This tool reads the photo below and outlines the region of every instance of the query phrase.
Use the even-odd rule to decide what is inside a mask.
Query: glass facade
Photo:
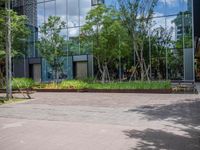
[[[154,12],[152,25],[149,28],[149,42],[147,58],[150,69],[152,79],[181,79],[192,80],[194,79],[193,70],[193,34],[193,23],[192,0],[159,0]],[[84,45],[80,41],[80,35],[81,27],[85,22],[85,18],[89,10],[95,5],[99,3],[104,3],[108,5],[117,5],[116,0],[13,0],[13,7],[23,14],[27,15],[29,19],[29,25],[32,32],[29,41],[28,57],[40,57],[35,46],[35,41],[40,38],[39,27],[47,20],[49,16],[58,16],[67,23],[67,27],[62,30],[61,34],[67,41],[66,51],[67,51],[69,56],[64,57],[65,63],[65,68],[70,68],[73,70],[73,59],[72,55],[84,55],[91,54],[92,49],[92,45]],[[42,62],[42,77],[43,81],[52,79],[48,65],[44,59]],[[70,78],[73,78],[73,71],[64,69],[64,74]],[[154,36],[160,36],[164,41],[159,40],[155,41]],[[192,62],[188,67],[188,61]],[[157,44],[162,45],[158,47]],[[167,35],[169,36],[162,36]]]
[[[37,1],[35,0],[13,0],[11,3],[12,8],[16,11],[21,15],[26,15],[28,18],[28,27],[30,28],[31,34],[28,40],[28,48],[26,52],[27,57],[31,58],[32,57],[38,57],[38,52],[36,48],[36,42],[38,38],[38,34],[37,21]]]
[[[151,68],[151,75],[153,79],[162,79],[183,80],[194,80],[194,64],[193,66],[194,61],[193,57],[194,53],[193,44],[193,17],[192,4],[192,0],[159,0],[154,12],[153,20],[153,24],[150,28],[149,33],[151,35],[149,39],[149,61]],[[156,36],[155,35],[159,37],[160,41],[155,41],[152,37]],[[156,43],[163,46],[158,47]]]
[[[58,16],[60,17],[62,21],[66,22],[67,25],[65,29],[64,27],[61,32],[61,36],[63,36],[67,42],[67,46],[65,48],[66,51],[68,56],[64,57],[63,56],[64,68],[62,72],[60,72],[60,78],[64,78],[67,77],[67,79],[71,79],[74,77],[73,70],[73,59],[72,55],[81,55],[88,54],[90,53],[86,50],[85,50],[80,41],[80,34],[81,26],[85,23],[85,19],[87,12],[91,9],[92,5],[92,1],[90,0],[39,0],[37,2],[37,16],[38,22],[37,26],[39,28],[45,22],[46,22],[49,16]],[[52,71],[45,60],[43,60],[42,65],[43,69],[42,70],[42,80],[45,81],[52,80],[53,78]],[[40,34],[39,37],[37,38],[40,38]]]

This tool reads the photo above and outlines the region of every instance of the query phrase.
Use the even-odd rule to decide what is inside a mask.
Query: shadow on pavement
[[[132,148],[131,150],[172,150],[199,150],[200,148],[199,144],[199,140],[196,136],[196,139],[194,136],[190,137],[182,136],[160,130],[157,130],[147,129],[143,131],[132,130],[128,131],[124,131],[125,135],[131,138],[139,139],[139,143],[138,143],[136,148]],[[194,132],[193,130],[192,132]]]
[[[135,112],[139,114],[143,114],[144,115],[144,119],[146,119],[150,121],[160,121],[164,120],[170,122],[174,124],[171,128],[178,128],[178,130],[182,131],[186,134],[181,135],[169,130],[164,130],[146,129],[142,131],[132,130],[124,131],[124,134],[130,138],[138,139],[139,141],[136,148],[132,148],[132,150],[158,150],[162,149],[171,150],[200,150],[200,99],[196,99],[192,100],[185,100],[178,103],[167,105],[144,105],[135,109],[131,109],[126,112],[128,113]],[[184,128],[175,125],[178,124],[184,126]],[[170,125],[166,125],[166,127],[168,126]]]
[[[126,112],[134,112],[141,113],[145,115],[145,119],[152,120],[158,120],[169,119],[176,123],[178,123],[182,124],[186,126],[190,125],[193,126],[199,126],[200,124],[200,99],[196,99],[192,100],[185,100],[180,103],[178,103],[167,105],[144,105],[135,109],[131,109]]]

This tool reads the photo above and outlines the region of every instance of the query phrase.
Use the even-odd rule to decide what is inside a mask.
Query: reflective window
[[[93,6],[99,4],[103,4],[104,2],[104,0],[92,0],[92,4]]]
[[[68,26],[71,27],[75,27],[79,26],[79,17],[80,11],[79,9],[80,5],[79,0],[69,0],[68,3]]]
[[[81,26],[84,25],[85,21],[85,18],[87,14],[91,8],[91,0],[80,0],[80,24]]]
[[[51,16],[55,16],[56,15],[55,12],[55,2],[53,1],[48,2],[44,3],[45,7],[45,21],[47,21],[50,15]]]
[[[80,50],[79,35],[79,28],[69,28],[68,31],[69,38],[68,43],[68,48],[71,54],[79,54]]]
[[[44,18],[44,13],[45,15],[44,10],[44,3],[41,3],[37,4],[37,17],[38,27],[42,25],[43,24],[45,19]]]
[[[60,20],[67,22],[67,14],[66,16],[67,12],[67,1],[65,0],[56,0],[56,16],[58,16],[62,19]]]
[[[147,60],[151,59],[152,65],[152,76],[157,79],[163,79],[167,78],[172,79],[183,79],[184,74],[183,71],[183,52],[185,48],[192,48],[192,31],[193,33],[192,24],[192,0],[158,0],[157,6],[155,7],[151,26],[148,32],[151,37],[149,39],[149,43],[147,42],[151,51],[151,55]],[[80,42],[80,29],[85,23],[85,18],[92,6],[101,3],[106,3],[106,5],[112,5],[116,6],[116,0],[49,0],[24,0],[24,6],[16,0],[16,10],[18,6],[22,13],[28,16],[30,28],[32,32],[29,41],[28,49],[30,58],[37,55],[35,49],[35,41],[41,36],[37,31],[37,27],[41,26],[43,22],[47,20],[49,16],[59,16],[61,20],[66,22],[68,26],[60,32],[66,41],[64,50],[68,50],[68,55],[83,54],[88,54],[92,53],[92,46],[93,46],[91,41],[85,42]],[[46,71],[46,75],[48,79],[52,78],[51,71],[48,67],[48,65],[44,64],[48,68]],[[164,39],[164,41],[158,40],[159,39]],[[34,4],[36,1],[38,4]]]

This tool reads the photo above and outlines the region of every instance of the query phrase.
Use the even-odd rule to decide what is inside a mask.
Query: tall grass
[[[12,88],[15,89],[23,89],[32,88],[35,84],[34,80],[27,78],[13,78],[12,81]]]
[[[170,89],[171,87],[171,82],[169,81],[150,81],[152,82],[144,81],[124,82],[103,83],[97,82],[89,82],[78,80],[65,80],[58,84],[54,83],[45,84],[41,84],[39,88],[48,89]]]
[[[106,83],[104,84],[100,83],[96,83],[90,84],[89,83],[88,88],[93,89],[170,89],[171,87],[171,83],[168,81],[150,81],[152,82],[144,81],[136,81],[134,82],[122,82]]]

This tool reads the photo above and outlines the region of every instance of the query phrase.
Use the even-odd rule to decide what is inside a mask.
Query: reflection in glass
[[[149,40],[149,44],[147,40],[146,44],[147,54],[151,49],[151,55],[145,54],[146,60],[151,60],[152,64],[152,79],[183,79],[184,74],[183,61],[183,52],[185,48],[193,48],[192,41],[192,0],[158,0],[158,4],[154,10],[155,11],[153,17],[152,21],[152,25],[149,32],[150,36]],[[85,42],[80,41],[80,26],[83,26],[85,23],[85,18],[88,11],[93,7],[91,6],[105,1],[101,0],[55,0],[51,1],[37,0],[38,3],[37,8],[37,15],[38,27],[50,16],[58,15],[63,21],[67,22],[68,26],[67,28],[62,30],[61,34],[66,39],[66,45],[65,50],[68,50],[68,55],[85,54],[92,54],[92,45],[91,41]],[[117,0],[105,0],[106,4],[114,4]],[[30,43],[29,49],[33,48]],[[33,53],[30,49],[30,54]],[[70,64],[66,64],[67,66]]]
[[[80,47],[79,36],[79,28],[69,28],[68,31],[69,38],[68,41],[68,47],[70,54],[78,55],[80,51]]]
[[[81,26],[85,24],[85,18],[87,14],[91,8],[91,0],[80,0],[80,24]]]
[[[44,10],[44,3],[41,3],[37,4],[37,18],[38,26],[37,24],[38,27],[42,25],[44,22],[44,13],[45,15]]]
[[[58,16],[62,19],[60,20],[67,22],[67,14],[66,16],[67,12],[67,1],[65,0],[56,0],[56,16]]]
[[[69,0],[68,3],[68,26],[71,27],[75,27],[79,26],[79,12],[80,14],[79,9],[79,0]]]
[[[51,16],[55,16],[55,2],[53,1],[49,1],[51,2],[46,2],[45,5],[45,21],[47,21],[50,15]]]

